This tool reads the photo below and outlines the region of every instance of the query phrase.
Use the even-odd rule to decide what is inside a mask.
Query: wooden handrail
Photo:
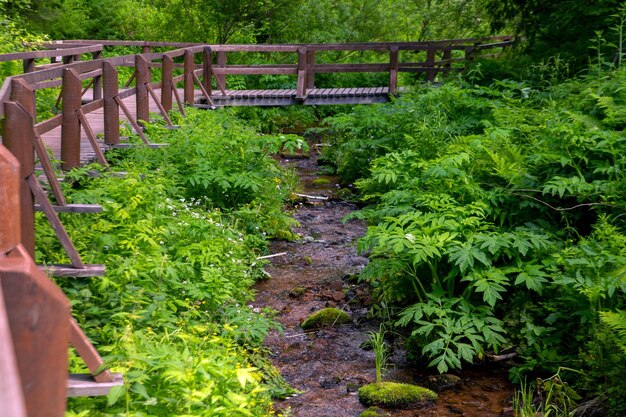
[[[3,54],[0,55],[0,62],[19,60],[37,59],[59,57],[71,56],[96,52],[103,50],[103,44],[94,44],[94,45],[75,47],[59,50],[49,50],[51,49]]]

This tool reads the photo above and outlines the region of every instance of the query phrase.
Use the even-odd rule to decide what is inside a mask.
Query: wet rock
[[[336,386],[341,382],[340,378],[336,377],[332,377],[330,378],[323,378],[320,382],[320,387],[324,389],[328,389],[332,388]]]
[[[326,308],[315,313],[302,322],[300,326],[303,330],[318,329],[327,326],[339,325],[351,322],[351,317],[346,312],[336,308]]]
[[[365,405],[373,405],[382,406],[388,408],[407,408],[417,406],[437,399],[437,394],[429,389],[415,385],[393,382],[384,381],[384,382],[369,384],[362,387],[358,390],[359,400]]]
[[[306,293],[307,289],[308,288],[300,287],[295,287],[289,291],[289,296],[293,298],[299,298],[303,296]]]
[[[446,390],[458,388],[462,384],[461,378],[455,375],[449,374],[442,374],[440,375],[433,375],[428,377],[427,382],[428,380],[427,386],[431,389],[436,392],[440,392]]]

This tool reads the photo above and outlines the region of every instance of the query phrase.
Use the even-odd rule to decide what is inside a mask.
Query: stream
[[[367,339],[367,331],[378,331],[378,321],[368,317],[368,309],[372,302],[368,286],[355,280],[355,276],[367,264],[367,258],[357,255],[356,240],[366,232],[365,222],[352,220],[344,224],[341,219],[357,208],[354,204],[334,199],[333,194],[338,188],[336,178],[318,175],[317,158],[315,154],[310,158],[282,160],[283,165],[295,168],[299,176],[303,194],[324,197],[329,199],[310,199],[297,207],[293,215],[300,225],[295,231],[302,237],[296,242],[276,241],[271,244],[271,253],[288,253],[271,259],[266,271],[271,275],[270,279],[257,283],[255,307],[268,307],[275,310],[284,331],[271,333],[265,343],[273,353],[272,360],[288,383],[302,393],[277,402],[274,406],[288,416],[309,417],[357,417],[365,408],[358,400],[356,392],[360,386],[375,381],[375,366],[374,353],[361,347]],[[388,416],[400,417],[419,416],[512,417],[511,403],[513,388],[507,378],[507,370],[504,365],[492,364],[470,367],[454,374],[460,378],[456,384],[441,384],[433,372],[407,363],[401,344],[390,341],[392,348],[389,368],[385,379],[427,386],[439,385],[439,399],[435,402],[418,409],[402,410],[385,410]],[[313,313],[327,307],[341,308],[352,316],[352,323],[305,332],[299,326],[302,321]]]

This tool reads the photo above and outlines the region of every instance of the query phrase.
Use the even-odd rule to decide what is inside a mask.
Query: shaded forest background
[[[593,47],[609,48],[622,41],[614,19],[621,3],[616,0],[558,0],[549,2],[533,0],[311,0],[149,0],[91,0],[0,0],[0,20],[2,24],[0,50],[19,49],[21,40],[33,35],[50,39],[101,39],[228,43],[316,43],[372,41],[416,41],[483,36],[496,33],[519,34],[527,40],[528,51],[535,55],[551,56],[557,53],[566,59],[572,59],[580,65]]]

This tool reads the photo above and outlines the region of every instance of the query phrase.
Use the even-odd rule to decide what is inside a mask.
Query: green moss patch
[[[391,415],[382,409],[378,407],[369,407],[369,408],[363,411],[359,416],[360,417],[387,417]]]
[[[437,394],[430,390],[419,386],[408,384],[392,382],[383,382],[366,385],[360,388],[358,392],[359,400],[366,405],[375,405],[390,408],[404,408],[416,405],[423,402],[437,400]]]
[[[317,329],[326,326],[338,325],[347,323],[351,321],[351,317],[346,312],[336,308],[326,308],[315,313],[309,317],[301,324],[301,328],[305,330]]]

